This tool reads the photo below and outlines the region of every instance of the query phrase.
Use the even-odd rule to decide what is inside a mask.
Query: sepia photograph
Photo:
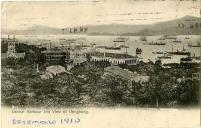
[[[1,101],[2,111],[9,109],[18,108],[24,110],[28,108],[42,109],[88,108],[88,111],[79,111],[69,110],[69,113],[92,113],[93,118],[101,119],[104,123],[99,127],[116,128],[130,128],[134,126],[137,128],[146,128],[150,127],[161,128],[199,128],[201,122],[200,117],[200,103],[201,89],[200,85],[201,49],[201,21],[200,17],[201,13],[201,5],[199,0],[100,0],[80,0],[76,1],[5,1],[1,3]],[[18,124],[26,128],[28,121],[19,120],[14,118],[10,122],[9,126],[14,127]],[[108,117],[114,117],[111,124],[105,123],[99,111],[106,113],[107,110],[114,114],[107,113]],[[142,122],[138,124],[123,124],[123,122],[117,122],[122,114],[129,122]],[[70,118],[71,121],[76,124],[75,128],[86,127],[89,125],[76,125],[83,120],[77,118]],[[66,119],[60,119],[61,124],[66,121]],[[29,127],[33,125],[37,127],[33,120]],[[130,110],[133,116],[127,116]],[[9,117],[13,117],[13,110]],[[141,118],[137,121],[136,116]],[[156,122],[161,119],[162,123]],[[177,125],[172,122],[177,122]]]

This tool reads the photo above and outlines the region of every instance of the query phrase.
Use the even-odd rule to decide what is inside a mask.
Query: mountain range
[[[201,33],[200,28],[201,30],[201,26],[200,17],[186,16],[181,18],[180,18],[169,21],[154,23],[155,24],[141,25],[134,25],[118,24],[98,25],[88,25],[82,26],[80,27],[87,28],[88,28],[86,33],[82,32],[80,32],[70,33],[70,27],[66,27],[65,30],[60,28],[55,28],[44,26],[38,25],[30,27],[24,30],[2,30],[2,34],[6,34],[27,35],[48,35],[53,34],[51,35],[60,34],[77,34],[98,35],[125,35],[129,36],[146,35],[200,35]],[[80,26],[77,26],[72,28],[77,28],[79,31]]]

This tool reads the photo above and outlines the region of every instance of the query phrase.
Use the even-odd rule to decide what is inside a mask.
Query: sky
[[[78,0],[76,1],[54,2],[50,2],[45,1],[41,2],[30,2],[32,1],[24,2],[20,1],[14,2],[3,2],[1,10],[2,22],[2,29],[14,29],[21,30],[26,29],[33,26],[40,25],[51,27],[61,28],[77,26],[84,25],[90,25],[113,24],[150,24],[158,22],[170,20],[183,17],[187,15],[199,17],[200,15],[200,0],[195,1],[185,0],[187,1],[173,0],[163,0],[155,1],[145,0],[147,1],[139,0],[102,0],[98,1],[82,0]]]

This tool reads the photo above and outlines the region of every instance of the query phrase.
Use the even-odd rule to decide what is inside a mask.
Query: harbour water
[[[43,43],[44,41],[49,42],[54,46],[59,46],[61,45],[61,39],[66,39],[66,40],[70,39],[74,39],[76,40],[72,45],[77,44],[75,45],[81,44],[88,45],[92,44],[92,43],[97,45],[94,46],[112,46],[116,44],[116,46],[125,45],[130,47],[128,48],[122,48],[119,50],[111,50],[102,48],[98,48],[95,50],[103,52],[122,53],[126,53],[126,52],[130,55],[136,56],[136,48],[138,48],[142,49],[142,53],[138,56],[142,58],[142,60],[146,62],[150,60],[152,61],[156,61],[158,56],[163,56],[158,54],[153,54],[153,52],[164,52],[181,51],[184,49],[187,51],[191,52],[191,56],[200,56],[200,47],[188,47],[188,44],[191,44],[196,45],[199,41],[200,43],[200,36],[198,35],[179,35],[174,37],[178,38],[175,40],[180,40],[181,42],[182,43],[177,42],[173,42],[174,40],[175,39],[171,39],[159,40],[159,38],[163,36],[147,36],[147,42],[143,41],[140,40],[140,36],[125,36],[125,38],[130,38],[124,43],[122,42],[113,42],[117,36],[99,36],[79,35],[16,35],[16,39],[27,41],[25,42],[35,44],[39,42]],[[179,55],[173,55],[171,59],[162,59],[163,64],[164,63],[178,63],[182,57],[186,57],[187,56]],[[144,43],[150,43],[153,42],[163,42],[167,44],[165,45],[144,45]],[[5,37],[8,35],[4,35],[1,37]],[[66,42],[62,42],[65,45]]]

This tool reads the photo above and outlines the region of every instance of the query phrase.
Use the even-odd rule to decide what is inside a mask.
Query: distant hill
[[[47,27],[47,26],[36,25],[36,26],[29,27],[28,29],[22,30],[2,30],[3,35],[4,33],[6,34],[10,34],[25,35],[42,35],[57,34],[61,34],[62,32],[60,29],[56,28]]]
[[[131,35],[181,35],[200,35],[201,33],[200,28],[201,30],[201,26],[200,19],[197,17],[189,16],[185,16],[185,17],[169,21],[163,22],[159,22],[154,24],[148,25],[132,25],[118,24],[98,25],[91,25],[83,26],[81,27],[88,28],[85,34],[84,32],[79,33],[80,26],[76,27],[78,31],[71,33],[70,33],[70,29],[73,29],[68,27],[62,30],[62,29],[57,28],[53,28],[45,26],[34,26],[29,28],[25,30],[2,30],[3,35],[4,34],[11,34],[13,33],[21,35],[40,35],[59,34],[78,34],[99,35]]]

